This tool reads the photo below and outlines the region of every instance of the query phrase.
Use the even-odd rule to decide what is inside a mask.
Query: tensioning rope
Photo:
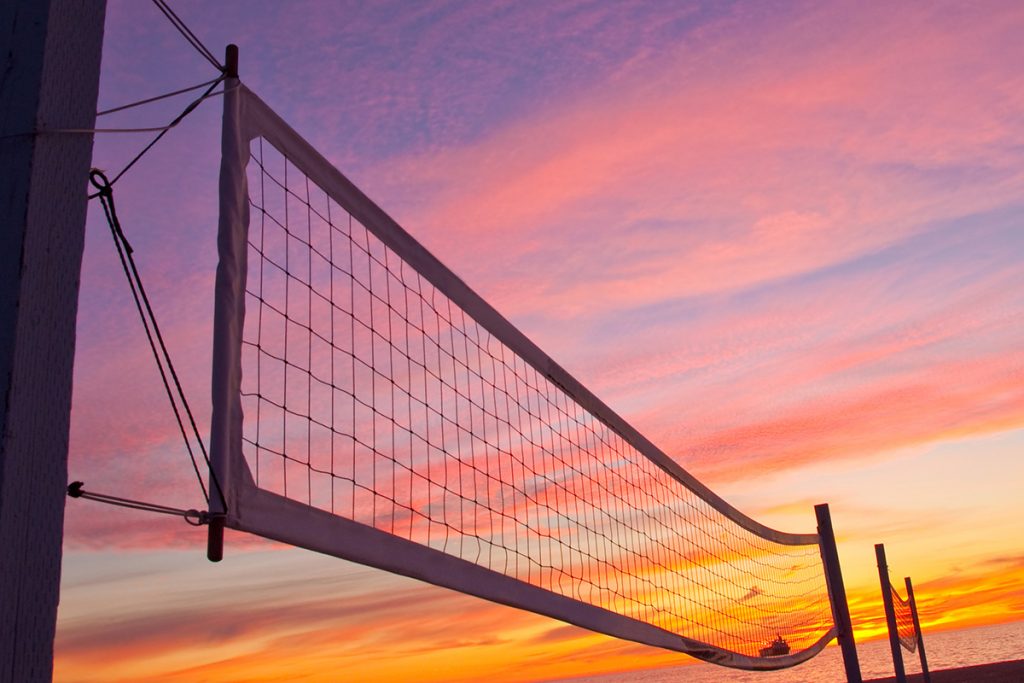
[[[105,494],[88,491],[84,490],[84,482],[76,481],[69,485],[67,491],[69,496],[73,498],[80,498],[117,506],[144,511],[180,516],[188,523],[194,526],[199,526],[209,523],[210,513],[193,509],[181,509]]]
[[[195,85],[141,100],[97,112],[96,116],[100,117],[144,105],[186,93],[208,86],[217,82],[220,77]]]
[[[191,102],[180,114],[165,127],[156,129],[160,132],[119,172],[107,183],[112,186],[145,155],[165,134],[175,127],[196,108],[200,104],[209,97],[218,84],[219,84],[226,78],[222,76],[213,81],[200,97]],[[97,195],[93,194],[90,198]]]
[[[221,65],[212,53],[177,15],[169,6],[165,0],[152,0],[157,7],[193,48],[216,68],[222,72],[225,72],[225,67]]]
[[[156,132],[161,133],[143,149],[114,179],[118,178],[133,165],[168,131],[180,124],[182,120],[200,104],[207,99],[223,94],[223,91],[212,92],[213,88],[225,78],[221,76],[216,79],[193,86],[100,112],[96,116],[100,116],[135,107],[198,89],[207,86],[211,86],[200,97],[190,103],[182,113],[168,124],[163,126],[120,128],[43,128],[28,132],[8,134],[0,137],[4,140],[12,138],[27,136],[59,134],[92,134]],[[90,195],[91,199],[97,195]]]
[[[202,102],[209,97],[216,87],[227,76],[227,67],[221,64],[209,50],[167,4],[164,0],[152,0],[156,6],[197,52],[213,65],[220,72],[220,76],[209,83],[208,87],[201,96],[192,102],[166,127],[153,129],[159,132],[128,164],[109,181],[108,185],[113,185],[149,151],[168,131],[176,126]],[[155,101],[172,95],[170,94],[153,98],[147,101]],[[113,110],[115,111],[144,103],[140,102]],[[202,86],[197,86],[178,92],[187,92]],[[126,132],[144,132],[140,129]]]
[[[112,186],[131,168],[169,131],[180,123],[205,100],[214,95],[214,90],[227,76],[228,71],[163,0],[153,0],[154,4],[195,49],[221,73],[217,78],[203,83],[98,112],[97,117],[133,108],[206,87],[205,91],[166,126],[151,128],[39,131],[69,133],[123,132],[158,132],[156,136],[111,179],[98,169],[90,170],[90,183],[98,190],[88,198],[99,198],[139,315],[165,390],[205,501],[209,506],[210,496],[201,474],[189,432],[209,469],[210,459],[162,334],[133,256],[134,251],[123,232],[114,203]],[[210,522],[210,513],[186,510],[104,494],[85,492],[83,482],[74,482],[67,488],[68,496],[88,499],[134,509],[181,516],[190,524],[200,525]],[[211,487],[215,489],[222,506],[226,508],[226,499],[215,473],[210,469]]]
[[[202,478],[196,456],[188,432],[190,431],[207,466],[210,462],[206,448],[165,342],[133,256],[134,251],[123,232],[116,210],[113,198],[112,183],[101,171],[95,169],[90,172],[90,182],[95,187],[106,217],[124,273],[127,279],[165,390],[205,500],[209,503],[209,494]],[[226,500],[219,484],[211,469],[211,483],[222,503]],[[186,417],[190,429],[185,428]]]

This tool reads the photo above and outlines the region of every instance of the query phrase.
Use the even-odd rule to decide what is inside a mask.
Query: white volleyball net
[[[225,495],[227,526],[401,574],[638,642],[674,649],[718,664],[747,669],[776,669],[798,664],[818,653],[835,634],[817,534],[782,534],[750,519],[709,491],[557,365],[378,208],[245,87],[238,84],[226,93],[214,355],[213,466]]]

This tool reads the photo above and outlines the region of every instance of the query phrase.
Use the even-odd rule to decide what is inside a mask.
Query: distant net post
[[[892,594],[892,589],[888,574],[888,568],[883,544],[876,544],[875,549],[878,569],[885,612],[890,645],[892,653],[895,675],[897,683],[906,683],[906,676],[901,649],[899,632]]]
[[[923,640],[923,634],[921,629],[918,611],[912,583],[910,577],[905,577],[905,584],[910,605],[921,665],[923,678],[923,683],[931,683],[930,675]]]
[[[77,301],[85,229],[87,183],[93,135],[47,133],[42,129],[92,129],[95,123],[105,2],[88,0],[15,0],[0,3],[0,51],[4,76],[0,81],[0,229],[0,611],[0,682],[21,683],[50,680],[59,593]]]
[[[837,639],[841,647],[848,683],[863,683],[855,643],[851,619],[844,586],[829,508],[827,504],[820,504],[815,506],[821,552],[837,635]]]

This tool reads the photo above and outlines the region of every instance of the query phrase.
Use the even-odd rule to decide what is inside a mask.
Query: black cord
[[[212,53],[199,39],[177,15],[164,0],[152,0],[156,6],[194,49],[217,69],[222,72],[226,70],[224,66],[220,64],[216,58]]]
[[[180,516],[184,518],[186,522],[193,526],[208,524],[212,516],[209,512],[192,509],[182,509],[115,496],[88,491],[84,490],[84,482],[74,481],[67,488],[67,496],[74,498],[80,498],[138,510]]]
[[[108,184],[111,186],[115,183],[147,153],[165,134],[175,127],[203,101],[208,98],[217,85],[223,81],[225,77],[222,76],[212,82],[204,93],[198,98],[192,102],[165,128],[158,133],[151,142],[142,149]],[[92,194],[90,197],[100,196],[97,194]]]
[[[96,117],[107,115],[151,103],[182,94],[208,86],[216,82],[219,78],[170,92],[105,110],[97,112]]]
[[[114,205],[112,186],[130,169],[171,129],[175,127],[204,101],[226,77],[227,70],[164,0],[152,0],[156,6],[197,52],[213,65],[220,73],[219,77],[206,83],[108,110],[97,115],[123,110],[207,86],[202,95],[193,101],[167,126],[163,129],[111,179],[97,169],[90,171],[90,182],[97,190],[90,198],[99,197],[125,274],[173,412],[205,500],[209,505],[210,497],[202,477],[194,451],[178,406],[178,400],[186,414],[193,436],[208,468],[211,463],[193,414],[165,343],[133,256],[134,251],[123,232]],[[181,514],[191,523],[206,523],[209,513],[198,513],[193,510],[185,511],[99,494],[87,494],[81,488],[81,482],[75,482],[68,490],[69,496],[84,497],[126,507],[170,514]],[[226,498],[213,470],[210,467],[210,478],[222,505],[226,510]],[[177,394],[177,401],[167,377],[168,370]]]
[[[205,499],[209,502],[209,495],[201,475],[194,451],[167,376],[169,370],[177,395],[189,422],[193,436],[208,467],[210,460],[189,404],[165,343],[133,256],[133,249],[122,231],[113,201],[112,184],[101,171],[95,169],[90,172],[90,183],[99,190],[96,194],[100,199],[116,246],[123,270],[128,281],[169,401]],[[222,503],[226,509],[226,499],[214,472],[210,469],[211,481]]]
[[[107,183],[112,186],[131,168],[171,129],[175,127],[203,101],[211,94],[216,87],[227,75],[227,67],[220,64],[209,50],[167,4],[165,0],[153,0],[155,5],[196,50],[220,72],[220,76],[209,83],[206,91],[198,98],[189,104],[169,125],[164,128],[119,172]],[[166,95],[160,96],[103,112],[103,114],[135,106],[192,90],[202,86],[196,86]],[[100,196],[94,193],[90,198]]]

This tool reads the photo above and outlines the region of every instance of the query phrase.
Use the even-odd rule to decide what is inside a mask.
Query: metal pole
[[[51,680],[60,581],[76,319],[87,210],[87,187],[93,140],[91,133],[71,134],[45,131],[60,129],[93,129],[95,121],[105,9],[105,0],[5,0],[0,3],[0,228],[0,613],[0,683],[33,683]]]
[[[923,634],[921,629],[917,607],[912,584],[910,577],[905,577],[905,584],[911,609],[916,636],[922,670],[923,679],[923,683],[931,683],[923,639]]]
[[[898,628],[892,596],[892,589],[888,574],[888,568],[883,544],[875,544],[875,550],[888,632],[894,667],[896,683],[906,683],[906,676],[899,637]]]
[[[842,651],[845,669],[848,683],[862,683],[862,676],[857,655],[851,619],[845,591],[828,504],[820,504],[815,506],[820,547],[838,641]]]
[[[211,515],[208,532],[207,557],[212,563],[222,561],[224,533],[227,511],[226,506],[227,500],[221,500],[221,496],[228,496],[228,475],[222,459],[214,457],[215,461],[211,466],[210,476],[211,480]],[[225,77],[225,117],[234,108],[235,91],[238,84],[239,49],[235,44],[228,44],[225,50]],[[222,397],[214,397],[215,401],[224,399]],[[214,482],[215,477],[219,485]]]

